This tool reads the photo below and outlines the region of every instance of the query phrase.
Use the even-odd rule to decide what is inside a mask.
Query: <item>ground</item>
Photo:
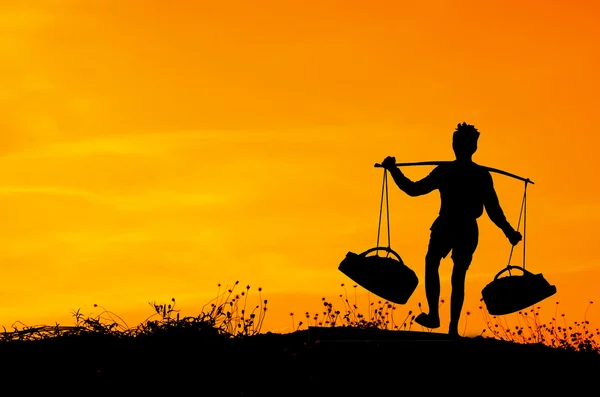
[[[8,344],[0,348],[0,370],[4,390],[31,391],[38,389],[76,395],[101,395],[106,394],[163,395],[276,396],[338,395],[376,395],[386,393],[424,392],[426,396],[440,392],[473,394],[488,393],[512,393],[518,395],[584,390],[594,387],[592,382],[600,369],[600,353],[572,352],[540,345],[526,345],[479,337],[452,339],[443,334],[423,332],[367,330],[339,327],[333,328],[311,327],[307,330],[286,334],[267,333],[234,340],[214,335],[200,337],[183,332],[153,335],[135,340],[97,335]]]

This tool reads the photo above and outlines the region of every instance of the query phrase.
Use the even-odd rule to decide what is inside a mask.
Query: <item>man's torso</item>
[[[450,221],[453,223],[457,222],[461,223],[475,220],[481,216],[483,212],[485,196],[490,188],[489,184],[490,178],[489,171],[475,163],[471,162],[462,162],[454,161],[437,167],[441,204],[439,217]]]

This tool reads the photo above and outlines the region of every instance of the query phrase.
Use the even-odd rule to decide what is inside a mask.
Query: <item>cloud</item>
[[[204,193],[193,193],[168,190],[145,192],[135,195],[104,195],[85,190],[62,187],[44,186],[6,186],[0,186],[0,196],[14,196],[18,195],[37,196],[63,196],[71,198],[79,198],[83,200],[107,206],[120,211],[143,211],[158,210],[162,208],[170,208],[193,207],[222,204],[224,204],[229,201],[227,197],[216,194]]]
[[[36,186],[8,186],[0,186],[0,195],[17,195],[21,194],[32,195],[42,195],[65,196],[73,196],[77,197],[98,199],[100,196],[88,191],[68,188]]]
[[[49,26],[56,21],[56,16],[49,12],[43,10],[38,7],[4,7],[0,12],[0,32],[2,33],[0,43],[23,41],[22,40],[23,35],[34,33],[41,29]]]
[[[11,157],[17,160],[39,160],[60,159],[92,156],[95,155],[117,155],[124,156],[147,155],[155,155],[155,156],[168,154],[168,149],[174,137],[165,135],[117,135],[102,137],[97,137],[93,136],[82,139],[81,138],[56,140],[38,146],[27,148],[19,152],[6,155],[5,157]]]

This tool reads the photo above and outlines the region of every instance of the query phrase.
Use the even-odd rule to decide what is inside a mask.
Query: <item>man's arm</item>
[[[412,181],[404,175],[398,167],[393,167],[389,169],[390,174],[391,174],[396,185],[403,191],[410,196],[418,196],[426,194],[438,188],[439,188],[439,165],[428,175],[424,178],[418,181]]]
[[[487,214],[494,224],[502,230],[505,236],[509,237],[515,230],[507,220],[503,211],[500,205],[498,197],[493,184],[493,180],[491,174],[486,170],[485,179],[485,183],[484,204]]]

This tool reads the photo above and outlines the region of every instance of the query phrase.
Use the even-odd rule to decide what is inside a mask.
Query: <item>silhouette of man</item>
[[[477,220],[482,214],[484,207],[491,221],[500,228],[513,246],[518,244],[523,236],[508,223],[499,202],[490,172],[472,161],[472,157],[477,149],[477,144],[480,133],[474,126],[464,122],[458,124],[453,134],[452,146],[456,157],[454,161],[439,165],[428,175],[419,181],[412,181],[404,175],[396,165],[396,158],[389,156],[383,160],[382,166],[389,171],[398,187],[411,197],[427,194],[437,189],[440,193],[441,203],[439,214],[431,227],[430,239],[425,260],[425,283],[426,297],[429,311],[420,313],[415,319],[416,323],[428,328],[436,328],[440,327],[439,306],[440,287],[439,268],[442,259],[452,252],[453,267],[451,281],[450,319],[448,333],[453,336],[459,336],[458,327],[464,300],[466,274],[477,246],[479,234]]]

